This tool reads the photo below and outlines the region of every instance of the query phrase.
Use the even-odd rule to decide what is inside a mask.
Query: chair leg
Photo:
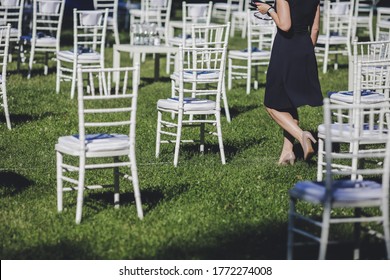
[[[350,147],[352,154],[352,155],[356,155],[352,158],[351,167],[351,180],[356,180],[357,178],[357,173],[359,161],[357,157],[359,150],[359,144],[357,143],[352,143]]]
[[[120,204],[120,200],[119,185],[119,167],[115,167],[114,169],[113,167],[114,185],[114,206],[115,208],[119,208]],[[119,161],[118,157],[114,157],[113,159],[114,163],[118,163]]]
[[[77,73],[76,74],[77,69],[77,65],[74,61],[73,66],[72,79],[71,84],[72,82],[71,87],[71,99],[73,99],[75,94],[76,89],[76,85]]]
[[[183,112],[179,110],[177,126],[175,147],[174,156],[174,166],[176,167],[178,163],[179,152],[180,148],[181,138],[182,125],[183,117]]]
[[[326,73],[327,71],[328,58],[329,54],[329,46],[327,45],[326,44],[323,58],[323,73]]]
[[[248,60],[247,67],[247,75],[246,92],[248,94],[250,94],[251,86],[251,61]]]
[[[225,81],[225,77],[223,80],[222,89],[222,97],[224,104],[225,115],[228,123],[232,122],[231,121],[230,112],[227,97]]]
[[[175,97],[175,80],[172,80],[171,83],[171,97]],[[171,118],[173,121],[175,117],[175,113],[173,111],[171,114]]]
[[[242,32],[241,36],[243,39],[246,38],[247,34],[247,20],[249,20],[245,18],[243,21],[241,27],[242,25]]]
[[[231,90],[232,88],[232,73],[233,69],[232,60],[230,57],[228,60],[228,90]]]
[[[323,179],[323,173],[324,155],[324,142],[320,137],[318,140],[318,151],[317,168],[317,181],[322,181]]]
[[[156,158],[158,158],[160,153],[161,135],[161,127],[162,115],[161,111],[158,111],[157,125],[156,134],[156,154],[155,152]]]
[[[370,41],[374,41],[374,40],[373,25],[371,21],[369,24],[369,33]]]
[[[219,112],[214,116],[216,117],[216,121],[217,135],[219,144],[220,154],[222,164],[226,164],[226,160],[225,157],[223,141],[222,134],[221,121],[220,112]]]
[[[44,64],[44,75],[48,75],[48,67],[49,69],[48,62],[48,52],[45,52],[44,55],[45,56],[44,61],[45,59]]]
[[[120,44],[120,40],[119,36],[118,25],[116,24],[114,24],[113,29],[114,30],[115,44]]]
[[[171,54],[169,53],[167,54],[166,63],[166,74],[170,74],[170,68]]]
[[[57,177],[57,210],[58,212],[62,212],[63,208],[63,182],[62,178],[63,174],[63,170],[62,165],[63,161],[63,157],[61,153],[57,151],[56,153],[57,163],[57,167],[56,165],[57,171],[56,173]]]
[[[295,203],[295,199],[290,198],[290,207],[288,215],[288,228],[287,247],[287,258],[288,260],[292,260],[293,258],[293,249],[294,235],[294,231],[293,231],[295,219],[295,215],[294,215],[296,210]]]
[[[0,94],[2,96],[2,107],[4,108],[4,112],[6,121],[7,128],[10,130],[11,129],[10,114],[9,116],[8,102],[6,92],[6,86],[4,83],[0,85],[2,87],[1,91],[4,93]]]
[[[384,203],[384,207],[382,208],[383,222],[384,238],[387,254],[387,259],[390,260],[390,229],[389,214],[389,210],[388,203]]]
[[[61,69],[60,71],[61,65],[61,63],[59,59],[57,59],[57,68],[56,73],[57,71],[56,78],[56,93],[59,93],[60,91],[61,73]]]
[[[139,186],[138,174],[136,162],[135,151],[134,146],[133,146],[130,152],[131,170],[131,175],[133,186],[134,196],[136,205],[137,213],[139,219],[143,219],[143,213],[141,197]]]
[[[81,156],[79,162],[79,171],[78,190],[77,195],[76,214],[76,224],[80,224],[82,216],[82,212],[84,191],[85,171],[85,157],[83,156]]]
[[[204,148],[205,144],[204,146],[205,140],[205,123],[201,123],[200,126],[200,152],[203,153],[204,153]]]
[[[354,224],[354,244],[353,259],[355,260],[360,259],[360,243],[361,227],[361,223],[359,222],[355,223]],[[359,208],[355,208],[354,211],[355,212],[354,215],[356,217],[361,217],[361,209]]]
[[[233,16],[231,22],[230,34],[230,37],[234,37],[235,33],[235,28],[236,20]]]
[[[33,64],[35,53],[35,48],[32,46],[31,45],[30,56],[28,70],[27,80],[28,79],[32,78],[31,77],[31,75]]]
[[[320,246],[318,259],[320,260],[324,260],[326,258],[326,254],[328,241],[329,234],[330,218],[330,206],[326,205],[325,206],[323,212],[322,222],[321,231]]]

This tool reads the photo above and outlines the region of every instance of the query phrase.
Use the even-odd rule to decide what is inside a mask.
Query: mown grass
[[[201,156],[193,145],[186,145],[181,148],[178,168],[173,167],[173,147],[163,147],[160,159],[155,158],[156,103],[158,99],[168,97],[170,93],[169,77],[165,73],[165,60],[161,59],[161,80],[153,83],[153,59],[148,57],[142,68],[137,121],[137,158],[142,199],[145,218],[141,220],[137,219],[131,185],[122,183],[121,209],[114,209],[112,201],[112,191],[86,191],[83,218],[81,225],[75,225],[75,193],[65,193],[64,213],[58,214],[56,210],[55,144],[59,136],[77,132],[77,101],[69,99],[70,85],[63,82],[61,93],[55,94],[55,78],[54,63],[49,76],[43,76],[39,65],[30,80],[26,79],[26,64],[20,74],[16,73],[14,62],[10,66],[8,81],[9,103],[13,130],[6,130],[4,116],[0,114],[0,220],[1,244],[0,255],[2,259],[284,259],[286,252],[286,239],[288,200],[288,190],[297,180],[316,179],[316,157],[309,163],[302,161],[302,152],[298,144],[295,149],[299,159],[294,166],[280,167],[276,165],[282,142],[282,132],[266,113],[263,103],[265,77],[262,73],[260,89],[245,95],[244,81],[236,81],[232,90],[227,92],[233,120],[229,125],[223,117],[223,135],[227,158],[227,165],[221,165],[216,139],[209,138],[206,153]],[[327,75],[319,74],[324,95],[329,90],[347,88],[347,66],[345,61],[337,72],[331,69]],[[322,121],[322,108],[300,108],[301,127],[315,133],[317,125]],[[383,258],[384,252],[382,244],[364,240],[362,258]],[[330,247],[329,258],[352,258],[352,248]],[[297,250],[297,258],[316,258],[315,247]],[[230,48],[243,48],[246,42],[237,37],[230,41]],[[331,234],[350,237],[350,229],[341,229]],[[94,177],[101,180],[111,179],[111,173],[102,172]],[[108,66],[112,64],[112,49],[108,48],[106,54]],[[130,64],[126,57],[121,65]],[[319,213],[317,209],[312,209],[313,214]]]

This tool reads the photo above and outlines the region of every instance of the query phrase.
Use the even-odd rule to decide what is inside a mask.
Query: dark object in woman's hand
[[[253,8],[257,9],[257,2],[258,4],[263,3],[261,1],[257,0],[251,0],[251,2],[249,2],[249,6],[250,4]]]

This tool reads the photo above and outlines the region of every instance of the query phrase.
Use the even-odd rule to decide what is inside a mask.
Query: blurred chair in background
[[[61,81],[69,81],[72,83],[71,90],[71,98],[73,98],[75,93],[77,76],[76,73],[76,68],[78,64],[82,64],[83,68],[87,67],[91,68],[104,68],[104,53],[105,49],[108,9],[104,10],[80,10],[74,9],[73,12],[74,19],[73,32],[73,49],[69,50],[61,50],[57,52],[57,65],[56,92],[59,93]]]

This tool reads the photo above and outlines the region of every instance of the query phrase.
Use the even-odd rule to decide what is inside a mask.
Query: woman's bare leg
[[[274,109],[268,108],[266,108],[270,116],[275,120],[277,124],[291,136],[296,139],[302,144],[302,129],[299,127],[298,122],[298,114],[295,110],[293,111],[278,111]]]
[[[297,139],[301,145],[304,149],[305,157],[307,157],[309,153],[313,152],[310,141],[307,141],[307,134],[304,138],[304,132],[299,126],[298,113],[296,109],[293,109],[284,111],[280,111],[270,108],[266,108],[269,114],[283,130],[284,137],[284,141],[282,151],[280,156],[279,163],[283,163],[286,159],[286,155],[293,154],[294,139]]]

